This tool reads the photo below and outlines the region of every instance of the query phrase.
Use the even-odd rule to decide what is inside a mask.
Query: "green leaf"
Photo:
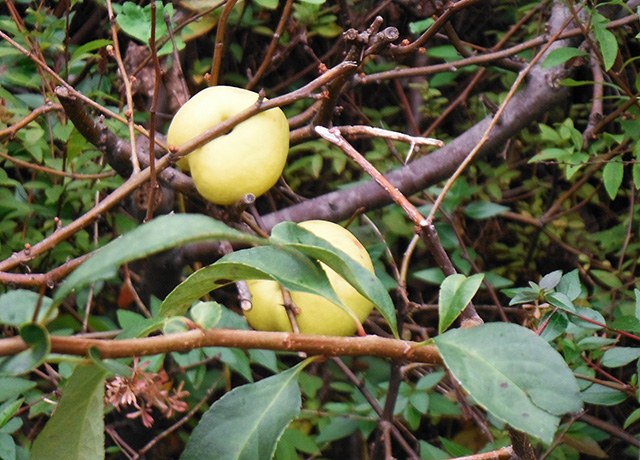
[[[16,289],[8,292],[0,296],[0,323],[13,326],[19,327],[32,321],[40,298],[39,294],[35,292],[20,289]],[[53,318],[48,315],[52,301],[50,297],[42,296],[41,303],[36,322],[45,323]]]
[[[267,9],[273,10],[277,8],[278,4],[278,0],[255,0],[255,3],[260,6]]]
[[[124,339],[145,337],[157,330],[161,330],[166,322],[166,318],[156,318],[158,317],[147,318],[137,313],[125,310],[118,310],[117,315],[118,321],[123,330],[116,338],[121,340]]]
[[[30,371],[41,365],[50,352],[50,341],[48,331],[43,327],[35,323],[24,325],[20,330],[21,339],[29,346],[29,348],[15,355],[4,358],[0,361],[0,375],[19,375]]]
[[[440,287],[439,296],[439,332],[441,333],[449,327],[474,297],[484,278],[484,274],[477,274],[467,278],[464,274],[455,274],[447,277]]]
[[[583,401],[586,403],[598,405],[613,406],[619,404],[627,399],[627,395],[624,392],[595,383],[581,393]]]
[[[563,64],[567,61],[578,56],[589,57],[589,54],[576,48],[568,47],[560,47],[562,48],[557,48],[550,52],[546,57],[542,65],[542,68],[550,68],[559,65]]]
[[[195,323],[204,329],[210,329],[215,327],[219,322],[222,316],[222,305],[216,302],[200,302],[192,307],[190,311],[192,317]]]
[[[6,402],[0,405],[0,428],[4,427],[16,414],[24,402],[24,397],[16,400]]]
[[[546,295],[545,298],[548,302],[550,304],[557,308],[571,313],[575,313],[576,309],[571,300],[566,294],[559,292],[553,292],[553,293]]]
[[[564,275],[561,280],[556,287],[556,291],[564,294],[572,301],[578,298],[582,291],[582,287],[580,282],[579,273],[577,269],[576,269]]]
[[[37,382],[15,377],[0,377],[0,403],[23,394],[37,385]]]
[[[609,22],[603,17],[601,15],[602,21],[596,21],[594,17],[594,34],[599,45],[604,62],[604,70],[609,71],[615,62],[618,51],[618,44],[614,34],[606,28],[606,22]]]
[[[601,364],[607,367],[612,368],[624,366],[632,361],[637,360],[640,356],[640,348],[622,347],[615,347],[605,351],[601,359]]]
[[[619,189],[622,183],[624,172],[624,168],[623,164],[617,161],[608,161],[603,170],[603,180],[605,188],[609,197],[613,200],[617,195]]]
[[[435,23],[434,19],[430,17],[422,20],[409,23],[409,29],[410,33],[415,34],[421,34],[426,31],[429,27]]]
[[[182,460],[200,460],[213,457],[217,460],[241,460],[268,459],[272,458],[277,443],[289,423],[298,415],[301,405],[300,389],[297,381],[298,375],[310,361],[307,360],[292,368],[258,382],[238,387],[226,394],[212,405],[192,432],[182,456]]]
[[[172,214],[156,218],[106,245],[93,255],[66,279],[64,283],[57,291],[54,297],[54,305],[58,305],[73,291],[99,280],[109,279],[115,275],[118,268],[123,264],[170,248],[196,242],[211,240],[224,240],[252,244],[264,244],[265,240],[245,234],[207,216],[195,214]]]
[[[547,274],[540,280],[539,285],[541,289],[548,292],[555,288],[562,279],[562,270],[557,270]]]
[[[96,365],[89,366],[77,366],[64,389],[63,394],[53,415],[33,443],[30,460],[38,460],[62,459],[69,460],[104,460],[104,421],[103,416],[105,371]]]
[[[576,307],[576,311],[575,316],[570,316],[571,322],[576,325],[583,328],[590,329],[600,329],[606,324],[606,320],[604,318],[601,313],[591,308],[583,307]]]
[[[466,206],[464,210],[464,214],[469,217],[473,219],[486,219],[498,215],[511,209],[509,207],[486,201],[481,201],[479,202],[473,202]]]
[[[499,419],[519,430],[539,438],[546,443],[551,443],[561,415],[568,412],[576,412],[583,407],[576,379],[560,354],[545,341],[530,330],[518,325],[506,323],[490,323],[472,328],[452,330],[438,336],[434,340],[445,363],[453,375],[477,403]]]
[[[91,56],[91,52],[104,47],[111,44],[112,42],[111,40],[103,39],[98,39],[86,43],[76,49],[73,53],[70,59],[70,64],[78,60],[86,58]]]
[[[240,280],[261,279],[271,279],[279,283],[288,290],[295,291],[309,292],[325,297],[340,306],[341,302],[333,290],[325,273],[319,265],[297,251],[289,250],[272,246],[260,246],[252,248],[234,252],[223,257],[213,264],[195,272],[173,290],[165,299],[160,308],[160,316],[169,316],[184,315],[193,302],[213,290]]]
[[[639,420],[640,420],[640,408],[634,410],[627,418],[622,428],[626,430],[630,425],[631,425]]]
[[[634,163],[632,167],[632,176],[635,188],[640,190],[640,164],[638,163]]]
[[[394,334],[397,338],[397,327],[394,304],[381,281],[372,273],[345,253],[306,229],[292,222],[283,222],[273,227],[271,240],[276,243],[282,244],[296,249],[311,257],[324,263],[336,272],[350,284],[362,295],[371,301],[386,320]]]

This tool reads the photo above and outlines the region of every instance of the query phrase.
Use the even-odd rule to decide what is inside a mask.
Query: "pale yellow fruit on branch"
[[[215,204],[228,205],[235,203],[246,194],[251,193],[258,197],[274,186],[284,169],[289,147],[289,126],[285,115],[280,108],[273,108],[252,117],[237,125],[230,133],[221,136],[194,151],[178,162],[180,167],[190,171],[196,187],[202,196]],[[216,86],[202,90],[185,103],[175,115],[169,128],[167,139],[169,145],[179,146],[199,135],[221,122],[254,105],[260,96],[256,93],[245,89],[226,86]]]
[[[293,303],[301,312],[295,317],[301,333],[326,335],[345,336],[353,335],[357,327],[353,318],[341,308],[332,302],[318,295],[300,292],[290,292]],[[247,282],[252,296],[252,309],[244,313],[251,327],[258,330],[292,332],[292,327],[283,303],[283,295],[280,285],[274,281],[262,280],[252,280]],[[298,224],[344,252],[374,274],[373,264],[366,250],[353,234],[341,226],[328,221],[314,220]],[[374,306],[373,303],[364,297],[333,270],[321,263],[334,290],[345,306],[351,310],[361,323],[369,316]]]

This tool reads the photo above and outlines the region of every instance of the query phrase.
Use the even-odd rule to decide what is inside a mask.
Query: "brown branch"
[[[23,274],[0,272],[0,284],[13,286],[34,287],[46,286],[50,287],[54,286],[57,282],[64,278],[86,260],[92,254],[87,254],[67,262],[46,273],[29,273]]]
[[[228,19],[237,1],[238,0],[227,0],[217,24],[216,36],[212,63],[211,72],[208,78],[208,82],[209,86],[214,86],[218,85],[220,72],[224,50],[225,29],[226,29]]]
[[[545,69],[535,66],[529,74],[526,87],[514,96],[506,107],[500,119],[500,124],[496,125],[485,142],[476,155],[476,160],[498,150],[521,129],[527,126],[565,99],[568,94],[567,89],[555,84],[564,74],[564,69],[555,68]],[[406,196],[410,195],[448,178],[478,143],[491,121],[492,117],[487,117],[442,148],[401,168],[385,174],[386,178]],[[346,219],[357,209],[364,208],[368,210],[378,208],[392,202],[391,197],[375,183],[370,182],[326,194],[263,216],[263,223],[268,230],[281,221],[291,221],[298,222],[311,219],[339,220]],[[550,22],[560,20],[556,17],[562,12],[557,8],[552,15]]]
[[[94,180],[113,176],[117,173],[114,171],[108,171],[103,173],[89,174],[85,174],[62,171],[15,158],[0,151],[0,157],[17,165],[26,168],[57,176],[70,178],[76,180]]]
[[[27,125],[41,115],[50,111],[55,110],[61,110],[62,106],[59,104],[55,104],[49,101],[43,105],[35,109],[28,115],[19,121],[12,125],[4,129],[0,130],[0,138],[8,135],[13,136],[22,128]]]
[[[287,0],[285,4],[278,24],[261,65],[247,84],[245,89],[252,89],[265,73],[267,69],[272,63],[272,59],[286,25],[290,17],[293,4],[293,0]]]
[[[410,44],[397,46],[391,46],[390,50],[393,55],[405,55],[417,51],[443,27],[455,13],[479,1],[480,0],[460,0],[455,3],[449,3],[447,9],[438,18],[420,37]]]
[[[490,64],[505,58],[511,57],[529,49],[542,45],[548,41],[547,36],[540,36],[500,51],[492,52],[442,64],[393,70],[381,72],[359,77],[355,77],[357,82],[362,84],[379,83],[384,80],[417,76],[429,75],[472,65]],[[639,19],[636,15],[629,15],[629,16],[609,22],[606,28],[611,29],[624,26]],[[566,31],[559,35],[558,40],[562,40],[580,36],[583,32],[578,28],[574,28]]]
[[[76,337],[51,336],[51,353],[57,353],[81,356],[86,356],[90,349],[95,347],[103,359],[153,355],[158,353],[181,352],[204,347],[232,347],[246,349],[265,349],[279,351],[305,352],[310,355],[335,356],[373,356],[415,362],[442,364],[440,356],[435,346],[408,341],[387,338],[371,335],[363,337],[339,337],[273,332],[221,329],[204,330],[196,329],[187,332],[134,339],[118,340],[106,340]],[[20,336],[0,340],[0,356],[13,355],[28,348]]]

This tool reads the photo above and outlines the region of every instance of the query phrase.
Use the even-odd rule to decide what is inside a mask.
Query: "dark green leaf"
[[[34,442],[31,451],[31,460],[49,460],[54,459],[77,460],[104,460],[104,419],[103,421],[105,371],[96,365],[90,366],[77,366],[64,389],[63,394],[54,413]]]
[[[320,295],[339,305],[340,301],[331,286],[324,271],[319,265],[297,251],[287,250],[271,246],[261,246],[231,253],[209,266],[195,272],[173,290],[166,298],[160,308],[160,316],[177,316],[184,315],[193,302],[213,290],[240,280],[261,279],[271,279],[276,281],[288,290],[308,292]]]
[[[624,176],[624,167],[622,163],[618,161],[608,161],[603,170],[603,180],[605,188],[609,196],[612,200],[616,197]]]
[[[301,402],[299,386],[297,382],[298,375],[308,362],[308,360],[288,370],[257,382],[238,387],[226,394],[212,405],[192,432],[181,460],[200,460],[208,458],[219,460],[243,460],[268,459],[272,458],[276,445],[282,434],[293,418],[297,416],[300,410]]]
[[[57,305],[73,291],[99,280],[107,279],[115,276],[117,269],[123,264],[170,248],[196,242],[210,240],[223,240],[257,244],[264,243],[264,240],[245,234],[207,216],[194,214],[173,214],[156,218],[108,244],[97,252],[68,277],[64,284],[58,289],[54,297],[54,304]]]

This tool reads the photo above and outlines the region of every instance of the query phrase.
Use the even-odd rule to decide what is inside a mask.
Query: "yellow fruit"
[[[277,107],[258,114],[239,124],[229,133],[213,140],[202,147],[195,150],[178,162],[179,166],[190,171],[196,187],[202,196],[215,204],[228,205],[235,203],[245,194],[252,193],[257,197],[269,190],[277,181],[283,170],[289,149],[289,129],[287,120],[283,112]],[[183,105],[172,120],[167,137],[168,144],[178,146],[190,140],[223,121],[255,104],[259,97],[257,93],[239,88],[224,86],[216,86],[202,90]]]
[[[291,292],[291,299],[301,312],[295,317],[301,333],[342,336],[353,335],[356,330],[356,324],[351,316],[334,303],[318,295],[300,292]],[[264,280],[252,280],[247,282],[252,296],[252,310],[244,312],[248,322],[254,329],[268,331],[293,331],[286,311],[283,305],[283,297],[280,285],[274,281]],[[344,252],[374,274],[373,264],[366,250],[353,234],[339,225],[328,221],[314,220],[298,224]],[[334,290],[345,306],[349,307],[360,322],[365,321],[374,306],[333,270],[321,263]]]

